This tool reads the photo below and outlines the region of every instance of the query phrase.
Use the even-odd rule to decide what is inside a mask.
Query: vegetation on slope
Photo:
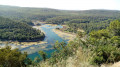
[[[40,65],[44,67],[44,66],[48,66],[55,67],[55,66],[59,67],[63,66],[61,67],[66,67],[72,65],[78,67],[85,66],[90,67],[88,66],[94,67],[98,67],[94,65],[96,65],[100,66],[102,64],[114,63],[120,61],[120,37],[119,32],[120,28],[119,24],[120,26],[120,21],[116,20],[112,22],[111,22],[108,28],[96,31],[94,31],[89,34],[90,36],[85,35],[83,32],[78,31],[77,36],[77,38],[73,41],[72,41],[67,44],[63,42],[62,43],[56,42],[55,47],[54,45],[55,51],[52,55],[50,59],[48,59],[45,61],[40,63]],[[73,62],[77,62],[73,64],[68,65],[70,62],[71,61],[73,63]],[[72,58],[76,60],[70,60],[69,59]],[[68,63],[68,59],[69,60],[69,61]]]
[[[100,16],[96,16],[90,15],[92,16],[76,16],[64,17],[66,16],[62,17],[62,16],[47,19],[46,22],[54,24],[65,24],[70,27],[64,31],[67,31],[76,33],[78,29],[82,29],[85,30],[86,33],[88,33],[92,31],[92,30],[96,30],[105,29],[108,25],[109,27],[109,23],[114,20],[117,19],[118,19],[118,17],[114,17]]]
[[[15,22],[11,20],[6,18],[0,17],[0,39],[3,40],[10,40],[25,41],[33,41],[45,39],[44,38],[45,35],[39,30],[34,29],[30,26],[25,23],[21,23]]]
[[[91,32],[90,35],[91,45],[94,45],[95,47],[93,53],[95,54],[93,59],[92,60],[93,63],[96,63],[100,65],[100,64],[105,63],[113,63],[119,61],[120,61],[120,51],[119,53],[120,49],[119,47],[120,43],[120,37],[119,32],[120,28],[119,24],[120,26],[120,21],[116,20],[112,22],[111,22],[109,27],[106,29],[101,30],[94,32],[96,31]]]
[[[74,32],[76,33],[77,31],[77,29],[82,29],[86,31],[86,33],[88,33],[92,31],[92,30],[96,30],[105,29],[108,25],[109,27],[109,23],[114,20],[117,19],[119,19],[120,17],[120,11],[114,10],[88,10],[82,11],[78,11],[58,10],[54,9],[42,8],[32,8],[24,7],[26,8],[21,7],[9,6],[2,6],[1,4],[0,9],[1,9],[0,12],[0,16],[2,16],[10,18],[14,20],[18,20],[18,21],[22,19],[35,20],[45,21],[49,23],[56,24],[65,24],[69,26],[71,28],[69,28],[65,31]]]

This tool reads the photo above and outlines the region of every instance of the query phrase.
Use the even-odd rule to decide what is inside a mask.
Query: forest
[[[33,28],[29,25],[28,26],[27,22],[16,22],[7,18],[0,17],[0,40],[6,40],[21,41],[34,41],[43,40],[45,36],[44,33],[43,33],[39,30],[37,30]]]

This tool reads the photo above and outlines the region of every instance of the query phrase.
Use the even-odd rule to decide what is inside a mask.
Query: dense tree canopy
[[[24,64],[28,62],[25,62],[26,58],[27,58],[27,54],[26,53],[22,54],[18,49],[15,49],[11,50],[11,47],[7,46],[8,47],[2,48],[0,50],[0,67],[26,67],[26,64]]]
[[[120,36],[120,22],[118,20],[114,20],[116,21],[111,22],[109,28],[109,30],[113,33],[114,33],[115,36]]]
[[[25,23],[21,23],[15,22],[11,20],[6,18],[0,17],[0,39],[3,40],[10,40],[25,41],[31,41],[40,40],[44,39],[44,35],[41,31],[34,29],[30,26]]]
[[[119,53],[120,49],[120,34],[119,36],[120,32],[119,34],[120,27],[119,29],[120,22],[118,20],[114,20],[116,21],[111,22],[109,27],[106,29],[101,30],[97,31],[94,31],[90,33],[90,39],[89,43],[92,43],[90,44],[95,46],[95,48],[92,48],[94,55],[95,53],[93,60],[92,58],[92,63],[100,64],[105,63],[111,63],[115,62],[120,61],[120,51]]]
[[[45,21],[48,23],[57,24],[65,24],[69,26],[69,28],[65,31],[74,32],[76,33],[78,29],[82,29],[86,31],[88,33],[92,31],[93,30],[97,30],[104,29],[108,26],[110,22],[114,20],[120,18],[118,17],[110,16],[112,17],[106,16],[98,16],[100,15],[96,16],[98,15],[94,16],[93,15],[89,16],[86,16],[82,15],[84,16],[79,15],[81,16],[77,16],[71,15],[73,16],[59,16],[51,18],[49,18]]]

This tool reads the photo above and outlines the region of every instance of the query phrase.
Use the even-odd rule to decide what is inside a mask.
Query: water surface
[[[62,42],[63,41],[67,43],[68,40],[65,40],[60,37],[54,32],[51,30],[57,28],[62,28],[62,26],[61,25],[53,26],[45,24],[42,24],[42,26],[40,26],[40,28],[45,34],[45,39],[43,41],[47,43],[43,44],[38,44],[36,45],[32,44],[34,45],[30,45],[28,46],[23,48],[22,46],[24,45],[22,45],[8,44],[9,45],[14,49],[15,48],[20,48],[18,49],[22,52],[27,52],[28,53],[28,57],[32,59],[32,60],[36,57],[38,57],[36,56],[40,57],[38,53],[38,51],[42,50],[46,52],[48,56],[49,57],[50,57],[52,52],[54,52],[53,46],[56,41]],[[0,46],[3,47],[6,45],[1,43]]]
[[[53,26],[48,25],[44,25],[39,28],[43,29],[41,30],[44,31],[46,37],[45,37],[44,41],[48,42],[45,44],[41,44],[43,45],[42,46],[46,46],[46,48],[44,49],[40,49],[39,46],[41,46],[41,45],[34,45],[32,46],[37,47],[35,48],[36,52],[29,55],[29,57],[33,59],[34,58],[37,56],[39,56],[38,52],[36,51],[42,50],[46,52],[49,58],[51,54],[54,50],[53,47],[53,46],[56,41],[62,42],[63,41],[67,43],[68,40],[65,40],[60,37],[54,32],[53,33],[52,29],[59,28],[57,27],[62,28],[62,26],[61,25]]]

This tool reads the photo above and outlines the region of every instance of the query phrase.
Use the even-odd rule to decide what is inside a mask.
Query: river
[[[52,29],[58,28],[62,28],[62,26],[60,25],[53,26],[45,24],[40,25],[42,26],[33,26],[33,28],[39,29],[43,31],[45,34],[45,39],[42,41],[46,43],[41,44],[36,44],[38,45],[32,44],[34,45],[29,45],[23,48],[22,46],[24,45],[19,45],[11,44],[11,43],[7,45],[11,45],[12,48],[17,48],[22,52],[27,52],[28,53],[28,57],[32,59],[32,61],[35,57],[39,56],[37,57],[40,57],[38,53],[38,51],[42,50],[46,52],[48,56],[48,59],[50,57],[52,52],[54,52],[53,46],[56,41],[62,42],[63,41],[67,43],[68,40],[65,40],[63,39],[54,32],[53,31]],[[6,45],[1,43],[0,45],[1,47]]]

